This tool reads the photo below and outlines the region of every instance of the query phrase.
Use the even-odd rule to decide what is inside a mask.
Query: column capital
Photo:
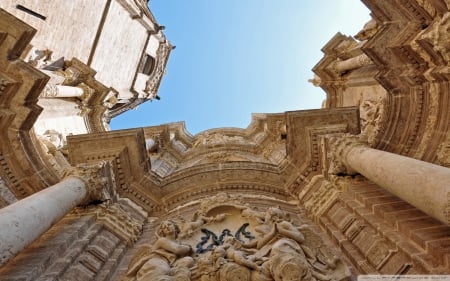
[[[58,96],[58,89],[56,85],[48,83],[49,84],[46,84],[43,90],[40,95],[41,98],[53,98]]]
[[[358,173],[358,172],[351,168],[346,161],[346,156],[351,149],[358,147],[369,147],[366,141],[359,135],[344,134],[336,137],[336,135],[326,137],[326,141],[328,145],[327,157],[329,161],[329,165],[328,173],[336,175],[339,174],[354,175]]]
[[[107,161],[102,161],[94,164],[80,164],[72,168],[65,173],[65,177],[75,177],[81,179],[85,183],[86,187],[87,195],[80,205],[86,205],[97,200],[102,202],[111,200],[114,194],[114,178],[113,173],[111,169],[111,164]]]

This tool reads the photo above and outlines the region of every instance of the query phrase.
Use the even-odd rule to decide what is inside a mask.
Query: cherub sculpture
[[[158,238],[149,251],[144,248],[141,250],[143,254],[137,256],[130,266],[128,271],[127,276],[134,277],[130,280],[141,281],[190,281],[191,273],[190,269],[194,263],[194,259],[189,255],[193,252],[191,246],[182,244],[177,240],[179,231],[177,224],[169,219],[161,223],[157,231]]]

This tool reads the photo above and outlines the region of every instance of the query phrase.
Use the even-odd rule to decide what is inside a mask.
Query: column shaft
[[[73,176],[69,176],[57,184],[47,188],[26,198],[4,208],[0,209],[0,266],[2,265],[40,236],[86,198],[88,191],[85,183],[82,179]]]
[[[71,97],[80,97],[83,95],[84,91],[83,89],[79,87],[67,86],[61,85],[47,84],[42,92],[41,91],[40,97],[43,98],[50,98]]]
[[[416,207],[431,216],[447,224],[450,224],[450,169],[411,158],[398,155],[361,146],[351,146],[346,152],[343,159],[346,165],[405,201]]]
[[[338,72],[338,73],[342,73],[348,70],[359,68],[365,65],[368,65],[372,63],[370,59],[367,55],[363,54],[360,55],[343,61],[341,61],[337,62],[335,67]]]

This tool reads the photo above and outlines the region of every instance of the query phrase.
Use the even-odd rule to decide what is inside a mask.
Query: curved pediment
[[[223,128],[207,130],[193,136],[186,130],[184,122],[174,123],[153,127],[144,128],[146,142],[152,144],[147,147],[152,163],[152,170],[161,177],[165,177],[175,172],[197,165],[202,165],[212,163],[245,162],[268,163],[279,165],[286,155],[285,136],[285,127],[284,114],[259,114],[253,116],[253,120],[247,129],[233,128]]]

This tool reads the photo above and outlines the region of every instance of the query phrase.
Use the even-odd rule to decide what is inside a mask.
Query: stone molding
[[[98,205],[90,206],[86,212],[88,214],[95,214],[96,220],[104,225],[112,232],[124,241],[129,246],[133,245],[141,236],[144,222],[143,221],[139,221],[135,218],[123,208],[118,202],[113,203],[105,202]]]
[[[309,215],[314,221],[318,222],[321,216],[328,210],[338,197],[341,192],[337,187],[337,185],[331,181],[326,180],[323,175],[318,175],[313,177],[309,183],[304,187],[302,191],[299,195],[299,199],[302,204],[307,211]]]

